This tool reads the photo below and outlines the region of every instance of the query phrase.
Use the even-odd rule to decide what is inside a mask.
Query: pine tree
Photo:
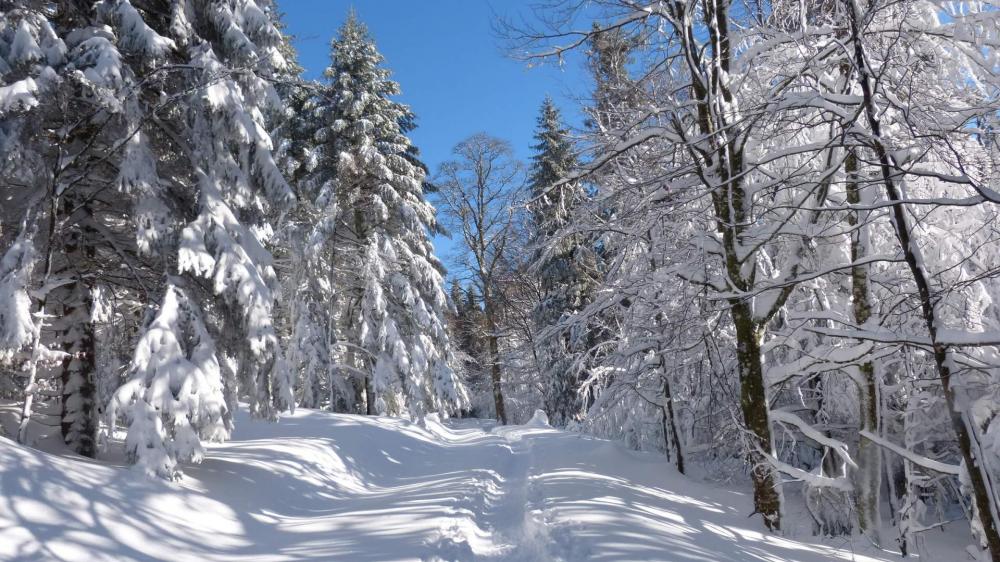
[[[4,81],[17,80],[9,88],[22,84],[22,95],[36,90],[38,95],[30,104],[24,96],[4,117],[4,139],[12,145],[2,173],[9,182],[15,212],[22,211],[29,221],[46,223],[38,236],[41,290],[35,291],[39,313],[57,318],[38,332],[35,350],[60,344],[66,353],[53,379],[28,376],[27,393],[60,397],[57,408],[62,436],[71,449],[88,456],[95,455],[98,420],[96,350],[91,310],[97,273],[122,258],[120,216],[127,211],[127,203],[106,189],[119,153],[123,107],[116,93],[126,84],[122,55],[103,25],[105,9],[92,11],[71,2],[54,5],[25,2],[4,14],[0,52],[6,51],[7,70]],[[36,189],[18,202],[19,184],[34,185]],[[22,428],[30,418],[32,397],[26,395]],[[28,369],[32,374],[37,368],[33,351]],[[128,10],[127,2],[107,10]]]
[[[128,423],[127,454],[150,473],[174,477],[178,461],[200,459],[200,439],[225,439],[230,432],[237,397],[242,393],[256,416],[274,419],[278,411],[293,406],[292,373],[285,365],[272,319],[277,283],[270,256],[262,244],[270,230],[265,220],[272,208],[287,207],[294,198],[274,160],[265,121],[278,99],[268,78],[285,64],[280,54],[281,36],[273,24],[270,4],[264,0],[237,2],[212,1],[174,5],[167,17],[123,0],[101,2],[94,12],[71,14],[73,22],[84,22],[98,32],[66,35],[89,38],[75,47],[91,64],[90,73],[105,80],[95,92],[109,105],[111,118],[102,130],[108,141],[98,162],[113,164],[110,183],[117,188],[117,205],[132,240],[116,238],[110,245],[136,272],[131,285],[119,289],[137,300],[156,299],[129,367],[129,382],[117,392],[106,410],[111,424],[120,416]],[[83,169],[78,184],[101,179],[89,169]],[[79,323],[65,331],[79,341]],[[82,298],[65,305],[81,311]],[[103,223],[90,223],[100,234]]]
[[[571,222],[572,213],[586,196],[578,181],[570,181],[570,175],[579,165],[569,138],[569,133],[563,124],[561,116],[551,97],[546,97],[543,102],[537,122],[535,138],[538,142],[532,147],[535,153],[529,175],[529,183],[532,199],[532,212],[536,236],[552,236]]]
[[[327,203],[309,179],[316,166],[315,128],[311,122],[311,114],[317,102],[317,93],[321,88],[320,84],[302,79],[303,68],[298,64],[292,36],[283,35],[280,50],[288,64],[278,74],[277,89],[282,99],[283,111],[276,119],[276,127],[272,134],[277,144],[276,156],[279,166],[296,194],[298,205],[284,216],[272,244],[285,296],[280,313],[287,341],[288,364],[298,375],[297,401],[305,407],[319,408],[328,402],[331,409],[346,410],[342,406],[348,398],[345,380],[337,375],[334,363],[334,352],[337,346],[335,325],[336,281],[328,252],[332,231],[332,220]],[[279,30],[285,26],[279,21]]]
[[[0,263],[0,363],[11,362],[17,354],[29,345],[34,337],[35,322],[31,317],[31,301],[28,293],[30,286],[31,273],[35,262],[35,250],[31,243],[31,232],[22,232],[4,254]]]
[[[183,461],[199,462],[205,453],[200,440],[221,440],[227,438],[232,428],[224,392],[222,371],[215,346],[195,303],[189,299],[178,279],[168,285],[155,317],[145,330],[132,359],[130,380],[116,392],[115,404],[126,410],[129,424],[125,445],[128,458],[147,473],[170,477],[175,476],[177,463]]]
[[[541,334],[540,355],[544,364],[543,379],[546,386],[546,409],[553,424],[561,426],[582,416],[584,405],[580,393],[580,381],[587,377],[582,365],[595,337],[585,326],[573,325],[572,317],[590,302],[595,283],[597,263],[594,251],[585,235],[571,231],[571,221],[586,197],[583,187],[577,181],[570,181],[570,175],[578,165],[568,133],[552,100],[547,97],[542,106],[535,137],[537,141],[529,178],[532,200],[533,233],[536,256],[535,266],[541,285],[542,299],[534,312],[535,329]]]
[[[415,121],[409,109],[390,98],[399,93],[399,86],[392,81],[367,30],[352,12],[331,45],[331,64],[324,74],[329,83],[318,93],[310,114],[316,126],[316,166],[307,179],[314,190],[319,245],[325,245],[331,270],[338,292],[339,340],[343,340],[345,367],[364,373],[365,412],[372,413],[424,412],[428,409],[457,409],[464,400],[464,392],[451,368],[451,353],[445,317],[448,307],[440,263],[434,255],[428,232],[437,228],[433,209],[423,194],[425,172],[406,133]]]

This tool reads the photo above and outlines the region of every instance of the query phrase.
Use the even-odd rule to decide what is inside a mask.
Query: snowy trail
[[[390,560],[539,562],[543,561],[614,560],[813,562],[832,560],[880,561],[899,560],[898,555],[835,547],[762,534],[752,518],[748,494],[712,488],[673,473],[659,456],[633,453],[614,443],[539,426],[492,427],[490,423],[468,420],[441,422],[432,416],[419,424],[397,419],[339,415],[303,410],[275,425],[241,418],[233,441],[213,447],[203,464],[187,468],[187,478],[176,483],[147,480],[119,466],[24,448],[0,437],[0,560]]]

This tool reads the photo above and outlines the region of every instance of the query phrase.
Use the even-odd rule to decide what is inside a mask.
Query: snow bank
[[[529,427],[542,428],[547,428],[551,427],[549,421],[547,414],[541,409],[536,409],[532,417],[525,425]]]

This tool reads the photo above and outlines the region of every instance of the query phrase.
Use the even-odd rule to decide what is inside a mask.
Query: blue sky
[[[529,68],[521,61],[512,60],[503,50],[503,43],[492,30],[495,16],[530,17],[532,0],[358,0],[278,0],[289,32],[296,36],[295,46],[308,78],[319,78],[329,62],[329,43],[352,6],[367,25],[394,78],[401,84],[402,94],[398,99],[411,106],[418,119],[418,128],[410,135],[434,174],[440,163],[451,158],[451,147],[471,134],[481,131],[510,141],[520,159],[530,158],[536,117],[544,96],[549,93],[561,108],[570,125],[579,126],[581,119],[576,96],[584,95],[589,88],[581,59],[570,59],[560,68],[550,64]],[[447,260],[451,245],[446,240],[435,240],[440,254]]]

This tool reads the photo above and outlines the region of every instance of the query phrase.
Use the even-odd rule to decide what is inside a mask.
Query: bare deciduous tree
[[[462,254],[459,259],[467,275],[471,277],[482,298],[494,404],[497,417],[504,424],[508,419],[502,390],[503,368],[500,350],[502,275],[511,260],[509,253],[515,250],[525,193],[524,166],[514,158],[510,145],[505,141],[479,133],[459,143],[453,150],[456,159],[442,164],[437,181],[440,190],[438,195],[445,224],[461,238]]]

